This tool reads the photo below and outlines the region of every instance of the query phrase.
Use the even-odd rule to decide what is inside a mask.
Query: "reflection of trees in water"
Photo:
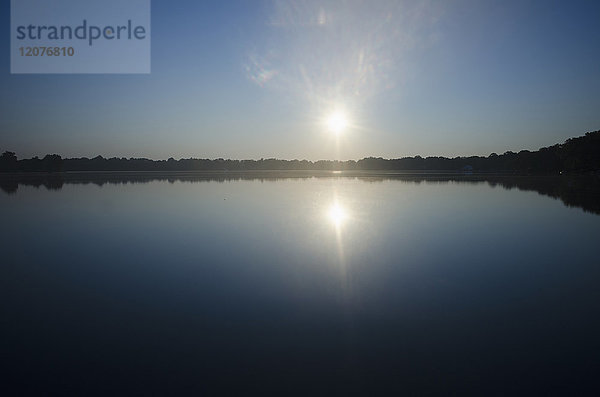
[[[493,187],[499,186],[505,189],[518,189],[524,191],[531,191],[560,200],[567,206],[580,208],[591,213],[600,214],[600,178],[593,176],[525,176],[503,175],[472,175],[435,173],[411,174],[355,172],[333,173],[325,171],[267,171],[263,172],[189,172],[177,173],[167,172],[149,173],[137,172],[37,174],[8,174],[0,176],[0,189],[8,194],[16,193],[19,185],[39,187],[44,187],[50,190],[60,190],[64,184],[75,184],[80,185],[93,184],[101,187],[106,184],[119,185],[146,183],[156,181],[196,183],[207,182],[217,182],[221,183],[234,181],[249,180],[264,182],[273,182],[281,180],[317,178],[321,177],[334,178],[356,178],[369,183],[376,183],[388,180],[398,180],[411,183],[438,183],[442,184],[449,183],[475,184],[486,183]]]
[[[6,193],[11,194],[15,193],[18,189],[19,183],[17,180],[9,180],[2,178],[0,178],[0,189]]]
[[[487,182],[492,186],[499,185],[506,189],[516,188],[520,190],[529,191],[534,191],[540,194],[561,200],[567,207],[578,207],[583,209],[588,212],[600,214],[600,178],[596,177],[584,177],[528,177],[514,178],[502,181],[497,181],[491,180]]]

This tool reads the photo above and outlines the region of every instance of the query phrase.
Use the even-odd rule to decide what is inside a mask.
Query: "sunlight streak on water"
[[[330,221],[332,222],[336,229],[340,229],[345,221],[346,221],[348,216],[346,211],[343,207],[338,204],[340,203],[334,203],[330,208],[328,212],[328,216]]]
[[[340,273],[340,281],[342,285],[342,289],[345,293],[349,293],[349,288],[347,276],[347,270],[346,257],[344,247],[343,231],[346,226],[347,228],[350,217],[350,213],[347,207],[342,200],[340,200],[336,191],[334,191],[334,197],[325,213],[325,217],[327,220],[333,227],[335,235],[335,241],[337,252],[337,262]]]

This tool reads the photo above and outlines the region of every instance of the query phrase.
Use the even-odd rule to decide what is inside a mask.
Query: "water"
[[[106,174],[3,179],[0,195],[1,242],[0,292],[3,387],[21,393],[128,395],[274,392],[386,394],[397,392],[420,395],[587,394],[595,390],[600,363],[600,283],[598,194],[588,182],[533,178],[362,175],[352,176],[265,173],[259,176]]]

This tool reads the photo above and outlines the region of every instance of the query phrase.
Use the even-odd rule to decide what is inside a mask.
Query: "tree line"
[[[523,150],[517,153],[508,151],[500,155],[493,153],[486,157],[478,156],[448,158],[444,157],[424,157],[418,156],[393,159],[370,157],[355,161],[320,160],[316,161],[300,160],[262,159],[258,160],[204,159],[193,158],[176,160],[172,158],[165,160],[154,160],[143,158],[106,158],[99,156],[92,158],[63,158],[56,154],[49,154],[42,158],[18,159],[14,152],[6,151],[0,156],[0,172],[52,172],[75,171],[242,171],[287,170],[326,171],[332,170],[349,171],[429,171],[484,172],[507,172],[541,174],[574,173],[600,173],[600,130],[587,133],[583,136],[568,139],[564,143],[542,148],[536,151]]]

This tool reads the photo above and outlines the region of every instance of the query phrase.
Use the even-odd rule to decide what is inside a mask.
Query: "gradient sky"
[[[11,75],[9,53],[10,2],[1,2],[0,15],[5,34],[0,37],[0,150],[14,150],[20,158],[55,152],[64,156],[175,157],[225,158],[356,159],[368,156],[397,157],[417,155],[486,155],[507,150],[536,149],[600,128],[600,2],[596,1],[374,1],[238,1],[152,0],[152,73],[148,75]],[[334,109],[344,108],[352,126],[337,139],[323,127],[323,118]]]

